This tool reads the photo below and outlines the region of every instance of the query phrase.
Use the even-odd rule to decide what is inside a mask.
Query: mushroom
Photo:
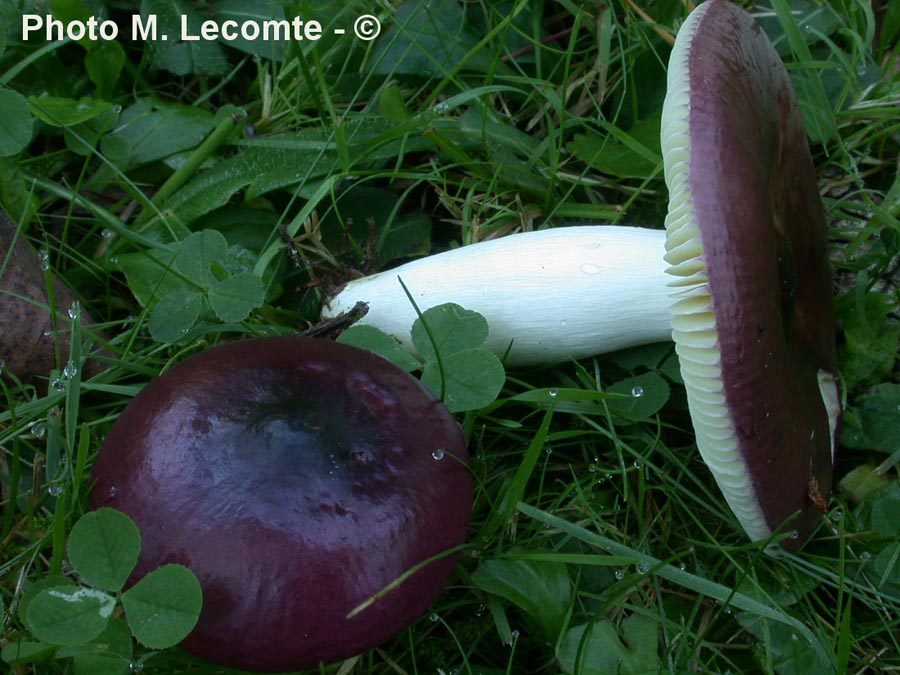
[[[709,0],[694,10],[679,31],[670,59],[661,133],[665,174],[670,196],[665,233],[633,228],[569,226],[463,247],[352,282],[325,304],[323,314],[330,317],[363,300],[370,308],[363,321],[407,341],[409,302],[398,281],[402,279],[422,310],[449,300],[484,314],[491,328],[493,347],[515,365],[563,360],[671,337],[675,340],[699,449],[742,527],[753,540],[767,539],[781,527],[795,532],[781,543],[791,549],[806,540],[830,494],[840,402],[836,378],[831,272],[827,256],[824,216],[798,104],[786,70],[764,32],[746,11],[724,0]],[[669,289],[658,263],[666,257]]]
[[[11,376],[46,390],[46,379],[57,365],[57,358],[68,359],[70,348],[70,312],[79,311],[82,326],[91,326],[91,332],[103,338],[93,327],[94,320],[87,312],[78,310],[77,299],[70,287],[48,271],[47,261],[35,251],[4,212],[0,211],[0,375]],[[85,363],[85,374],[89,376],[97,373],[104,366],[92,358]],[[51,296],[53,300],[53,312],[51,317],[50,300]]]
[[[661,138],[670,198],[666,226],[666,259],[674,278],[673,333],[699,449],[734,513],[752,540],[766,539],[781,526],[794,530],[787,547],[799,545],[818,522],[831,488],[840,402],[836,376],[832,283],[823,210],[798,103],[787,71],[760,26],[743,10],[725,0],[710,0],[693,11],[679,32],[670,59]]]
[[[181,645],[189,652],[227,667],[263,671],[299,670],[351,657],[390,638],[427,610],[446,583],[466,534],[474,496],[462,429],[445,407],[412,376],[372,353],[335,342],[296,336],[251,339],[218,346],[184,360],[150,383],[129,404],[112,427],[93,468],[92,507],[114,506],[134,518],[142,534],[142,549],[134,580],[164,563],[186,564],[200,579],[205,603],[197,626]]]

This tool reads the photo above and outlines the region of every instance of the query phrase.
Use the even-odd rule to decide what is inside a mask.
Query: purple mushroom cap
[[[164,563],[184,563],[199,577],[205,598],[198,625],[181,646],[191,653],[229,667],[266,671],[297,670],[347,658],[387,640],[413,622],[433,603],[450,576],[457,555],[443,556],[409,575],[394,589],[348,619],[353,610],[416,566],[464,544],[474,495],[461,427],[443,405],[412,376],[372,353],[339,343],[302,337],[250,339],[216,347],[175,365],[141,391],[115,422],[94,466],[93,507],[112,506],[132,516],[142,533],[143,548],[133,581]]]

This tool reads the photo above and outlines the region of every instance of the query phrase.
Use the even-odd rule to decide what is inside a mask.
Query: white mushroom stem
[[[360,300],[370,308],[359,323],[374,326],[393,336],[411,351],[410,328],[417,315],[401,284],[401,279],[421,311],[449,301],[484,315],[491,330],[485,347],[502,356],[507,354],[507,365],[543,364],[583,358],[628,347],[671,339],[671,301],[664,255],[665,231],[642,228],[598,225],[565,227],[516,234],[463,247],[410,262],[399,267],[350,282],[323,309],[324,319],[349,311]]]

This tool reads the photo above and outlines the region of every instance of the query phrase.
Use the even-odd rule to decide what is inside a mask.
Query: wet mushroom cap
[[[134,518],[142,533],[142,554],[133,580],[170,561],[188,565],[200,579],[205,601],[197,627],[181,645],[189,652],[228,667],[272,672],[302,669],[347,658],[379,644],[405,628],[432,605],[451,573],[456,555],[445,556],[416,571],[392,591],[348,620],[349,613],[415,566],[465,543],[472,502],[472,482],[462,430],[447,409],[412,376],[369,352],[329,341],[298,337],[251,339],[219,346],[180,362],[143,389],[115,422],[94,466],[92,505],[118,508]]]
[[[699,6],[681,27],[671,56],[662,129],[666,179],[670,194],[666,248],[674,296],[673,331],[700,451],[744,529],[753,540],[768,538],[775,530],[795,532],[782,544],[791,549],[804,541],[818,522],[831,488],[837,423],[840,412],[836,375],[831,270],[827,255],[824,217],[801,115],[789,76],[771,42],[748,13],[725,0],[711,0]]]

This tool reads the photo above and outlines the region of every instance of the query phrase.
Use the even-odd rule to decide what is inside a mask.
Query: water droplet
[[[435,623],[439,621],[439,616],[437,613],[433,613],[429,616],[429,620],[433,623]]]
[[[113,500],[117,497],[118,493],[118,488],[115,486],[110,486],[106,491],[104,498],[108,502]]]
[[[867,551],[864,551],[864,552],[860,554],[860,560],[864,562],[869,561],[871,558],[871,553]]]
[[[41,248],[37,252],[40,268],[45,271],[49,269],[50,266],[49,261],[49,253],[47,249]]]
[[[640,459],[635,459],[633,465],[634,467],[638,469],[642,468],[643,464],[642,460]]]
[[[638,398],[642,397],[644,394],[644,390],[641,386],[636,386],[632,388],[631,393],[633,397]]]
[[[686,571],[686,565],[683,563],[682,563],[678,565],[680,571]]]
[[[580,266],[580,270],[582,273],[594,275],[600,272],[600,268],[594,264],[586,263]]]
[[[67,313],[70,319],[74,320],[77,319],[80,313],[80,305],[78,301],[73,301],[68,309]]]
[[[637,563],[635,567],[638,573],[642,574],[646,574],[651,568],[650,562],[642,561]]]
[[[34,423],[31,427],[30,431],[32,435],[36,438],[43,438],[46,434],[46,426],[42,423]]]
[[[143,662],[139,661],[133,661],[129,663],[129,670],[132,672],[140,672],[143,670],[144,666]]]
[[[52,484],[47,487],[47,491],[49,495],[54,496],[58,496],[62,494],[63,490],[63,486],[59,484]]]
[[[837,522],[841,520],[842,518],[842,512],[839,510],[835,510],[832,514],[832,519]]]
[[[545,453],[548,455],[552,454],[553,450],[550,446],[545,449]]]
[[[445,455],[444,449],[440,448],[433,451],[431,455],[433,459],[439,461],[443,459]]]
[[[590,473],[595,473],[598,469],[598,467],[596,463],[593,463],[589,464],[588,469]]]
[[[117,256],[113,256],[110,260],[111,264],[116,265],[120,264],[119,263],[119,257]]]
[[[64,378],[70,379],[76,376],[78,372],[78,368],[73,362],[69,361],[64,368],[62,373]]]
[[[65,380],[61,378],[54,378],[50,383],[50,387],[52,391],[57,392],[63,392],[67,389],[67,384]]]
[[[614,575],[617,580],[621,580],[625,578],[626,574],[624,570],[619,569],[615,571]]]
[[[47,329],[42,332],[42,336],[46,338],[49,337],[53,337],[54,334],[52,330],[48,329]]]
[[[796,531],[792,531],[790,538],[792,540],[797,540],[799,537],[799,532],[795,530]]]
[[[559,392],[557,388],[552,388],[548,390],[548,395],[551,397],[557,397]]]
[[[481,616],[485,613],[486,608],[484,604],[480,604],[476,607],[475,611],[475,615],[477,616]]]
[[[518,629],[514,629],[516,630],[511,631],[511,637],[513,642],[517,641],[520,636],[520,632]]]
[[[107,228],[104,228],[101,233],[101,235],[104,240],[108,240],[112,239],[114,235],[113,231]]]

